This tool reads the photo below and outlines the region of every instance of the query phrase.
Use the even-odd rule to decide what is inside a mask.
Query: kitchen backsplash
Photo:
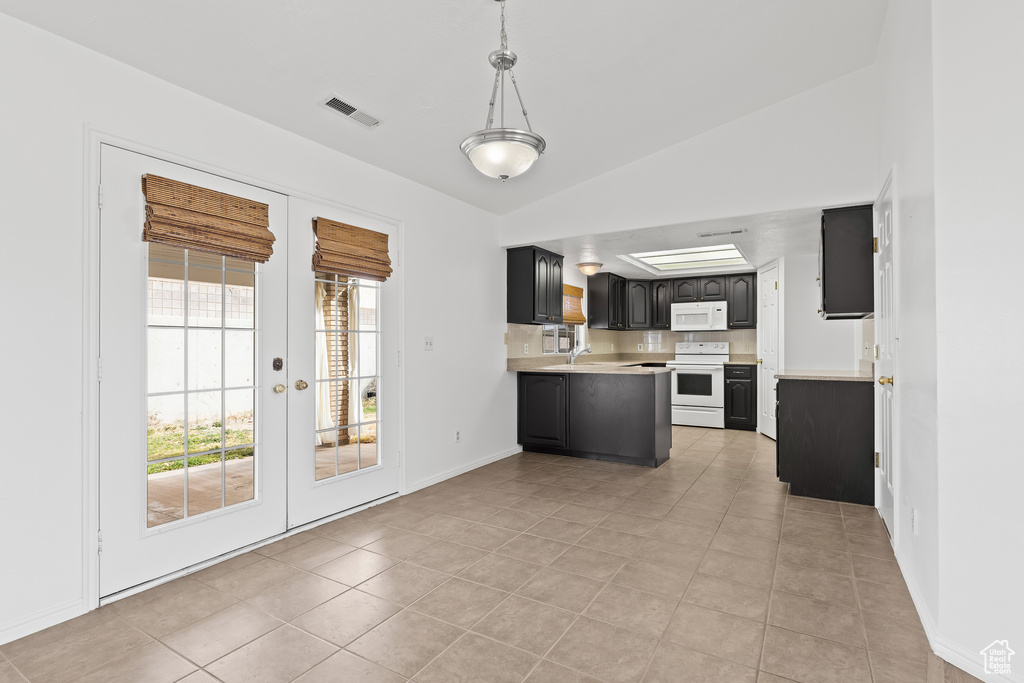
[[[627,353],[632,354],[674,354],[676,342],[729,341],[732,356],[756,354],[756,330],[735,330],[700,332],[676,332],[660,330],[613,331],[609,330],[592,330],[585,328],[585,344],[590,346],[594,355]],[[529,325],[509,324],[507,358],[533,358],[542,356],[542,339],[543,325]]]

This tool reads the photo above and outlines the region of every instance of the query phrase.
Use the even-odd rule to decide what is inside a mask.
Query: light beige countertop
[[[874,381],[873,373],[863,371],[841,370],[795,370],[785,369],[776,374],[776,379],[785,380],[840,381],[870,382]]]
[[[756,360],[741,360],[739,361],[735,360],[725,361],[724,365],[756,365]]]
[[[672,372],[672,368],[666,367],[630,367],[641,361],[609,361],[607,362],[580,362],[574,365],[568,363],[530,368],[524,371],[539,373],[561,374],[563,373],[584,374],[648,375]]]

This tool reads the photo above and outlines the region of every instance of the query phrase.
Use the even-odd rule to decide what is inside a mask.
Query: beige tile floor
[[[774,442],[752,433],[676,427],[671,460],[658,470],[525,452],[379,506],[280,541],[0,647],[0,682],[102,681],[347,682],[374,683],[479,681],[488,683],[759,682],[911,683],[928,679],[935,662],[877,514],[872,508],[793,497],[775,477]]]

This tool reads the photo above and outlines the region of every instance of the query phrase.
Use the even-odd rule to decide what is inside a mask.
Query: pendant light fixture
[[[519,175],[529,169],[546,147],[545,139],[533,132],[512,68],[517,62],[517,54],[508,50],[505,26],[505,0],[497,0],[501,5],[500,49],[490,53],[488,61],[496,71],[485,128],[466,137],[461,144],[461,150],[482,174],[504,181]],[[505,127],[505,75],[507,71],[525,120],[527,129]],[[500,97],[499,126],[494,128],[494,113],[496,101]]]

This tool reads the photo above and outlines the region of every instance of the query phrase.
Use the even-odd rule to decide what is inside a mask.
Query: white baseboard
[[[985,674],[980,652],[972,652],[942,636],[938,632],[936,623],[912,574],[903,569],[907,564],[901,559],[902,555],[899,551],[895,555],[905,582],[913,600],[932,650],[940,658],[976,678],[987,683],[1024,683],[1024,674],[1016,672],[1008,675]],[[1024,668],[1023,660],[1020,667]]]
[[[520,445],[511,449],[484,457],[462,466],[451,469],[416,483],[406,485],[405,493],[408,494],[429,486],[439,483],[451,478],[513,455],[519,453],[523,450]]]
[[[0,645],[15,641],[23,637],[50,627],[62,622],[82,615],[90,610],[86,608],[84,599],[79,598],[35,613],[0,626]]]

